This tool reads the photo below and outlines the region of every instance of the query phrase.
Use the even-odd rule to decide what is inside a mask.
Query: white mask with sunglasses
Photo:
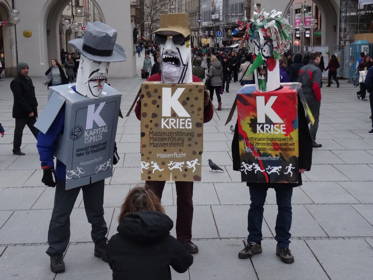
[[[160,34],[155,34],[155,42],[160,45],[161,57],[162,81],[164,83],[192,83],[193,81],[192,75],[191,54],[190,37],[185,38],[182,34],[176,34],[172,36]]]
[[[78,93],[82,95],[92,99],[99,98],[102,94],[104,85],[107,81],[109,67],[110,63],[108,62],[97,62],[89,59],[81,54],[80,61],[77,75],[76,84],[76,89]]]

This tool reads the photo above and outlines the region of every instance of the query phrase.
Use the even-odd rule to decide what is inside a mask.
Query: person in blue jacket
[[[64,131],[65,115],[65,110],[63,106],[44,135],[41,131],[38,136],[37,146],[43,172],[42,182],[47,186],[56,187],[55,193],[54,206],[48,232],[48,242],[49,246],[46,252],[50,257],[50,267],[52,272],[61,273],[65,271],[65,265],[63,259],[63,255],[69,243],[70,235],[70,216],[80,190],[82,190],[85,210],[89,222],[92,226],[91,235],[95,245],[94,255],[107,262],[106,254],[107,240],[106,236],[108,231],[104,216],[104,180],[103,180],[66,191],[66,166],[57,159],[54,166],[54,158],[57,152],[58,145]],[[86,32],[82,39],[76,39],[69,42],[80,52],[81,56],[76,85],[70,87],[75,93],[92,99],[101,97],[104,85],[107,80],[108,70],[110,62],[123,61],[125,57],[123,48],[115,43],[117,34],[116,30],[105,24],[98,22],[88,23]]]

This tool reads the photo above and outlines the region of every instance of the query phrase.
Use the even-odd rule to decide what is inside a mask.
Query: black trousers
[[[221,104],[221,94],[223,90],[224,89],[220,86],[216,87],[210,87],[209,89],[210,93],[210,97],[211,101],[213,101],[214,91],[215,91],[218,101],[219,104]]]
[[[176,231],[177,239],[181,241],[190,241],[192,237],[192,232],[193,210],[194,210],[193,203],[193,182],[184,182],[180,181],[176,182],[177,202],[177,208]],[[153,191],[161,201],[163,190],[165,185],[165,181],[147,181],[146,183],[147,187]]]
[[[20,151],[20,150],[22,143],[23,131],[25,126],[27,125],[35,137],[36,138],[39,131],[34,127],[35,121],[36,123],[36,118],[16,118],[15,121],[15,127],[13,145],[13,151],[15,152]]]
[[[372,127],[373,129],[373,91],[369,93],[369,99],[370,103],[371,115]]]
[[[339,82],[337,76],[337,72],[335,71],[330,71],[329,69],[328,76],[328,86],[330,86],[332,81],[332,78],[336,83],[339,88]]]
[[[235,68],[233,70],[233,78],[234,82],[237,82],[238,80],[239,67]]]
[[[365,83],[360,83],[359,86],[360,84],[360,89],[357,93],[358,97],[362,98],[360,99],[365,99],[366,95],[366,90],[367,92],[366,88]]]
[[[49,247],[46,252],[50,256],[61,254],[63,254],[67,247],[70,239],[70,215],[80,190],[83,190],[83,196],[85,211],[89,222],[92,226],[91,235],[93,242],[98,243],[106,239],[107,227],[104,217],[104,210],[103,206],[104,198],[104,180],[71,190],[66,191],[64,182],[58,182],[56,188],[55,193],[54,206],[48,232],[48,241]]]
[[[229,90],[231,79],[231,75],[230,73],[223,76],[223,90],[225,89],[226,92],[229,92]]]

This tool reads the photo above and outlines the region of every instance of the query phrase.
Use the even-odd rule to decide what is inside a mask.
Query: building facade
[[[10,72],[14,71],[17,62],[27,62],[30,66],[30,75],[35,76],[44,76],[45,71],[49,66],[50,59],[60,57],[61,50],[66,48],[66,41],[70,38],[83,35],[87,17],[90,20],[101,20],[117,29],[118,33],[118,37],[117,42],[125,48],[127,56],[127,62],[113,64],[110,68],[112,77],[131,77],[135,75],[135,61],[133,45],[133,29],[130,20],[130,0],[19,0],[0,0],[0,14],[1,20],[5,19],[9,22],[11,16],[11,12],[15,9],[19,11],[17,24],[8,24],[1,27],[3,41],[0,44],[5,57],[5,64]],[[70,30],[76,32],[71,37],[66,38],[66,32],[70,27],[69,11],[65,8],[73,3],[74,12],[79,12],[79,8],[83,14],[82,22]]]

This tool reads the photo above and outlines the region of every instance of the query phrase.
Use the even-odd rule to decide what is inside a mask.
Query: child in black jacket
[[[190,267],[193,262],[193,257],[186,250],[186,248],[173,237],[169,233],[173,226],[172,220],[164,214],[164,211],[158,199],[151,190],[148,190],[142,187],[137,187],[130,191],[121,209],[119,220],[118,233],[111,238],[108,245],[107,254],[110,266],[113,271],[113,280],[171,280],[170,266],[179,273],[183,273]]]

